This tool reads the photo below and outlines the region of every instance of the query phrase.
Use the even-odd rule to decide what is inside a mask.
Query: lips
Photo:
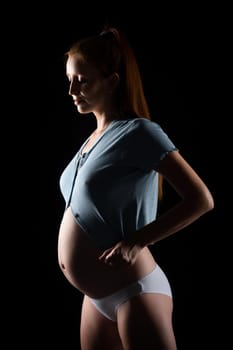
[[[74,104],[77,105],[83,102],[86,102],[82,99],[74,99]]]

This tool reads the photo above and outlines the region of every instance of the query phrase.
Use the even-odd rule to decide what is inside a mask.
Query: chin
[[[80,114],[88,114],[92,112],[93,111],[87,108],[82,108],[81,106],[81,109],[78,105],[77,109]]]

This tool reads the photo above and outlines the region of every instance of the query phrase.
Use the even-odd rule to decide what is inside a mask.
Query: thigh
[[[110,320],[101,314],[91,302],[89,298],[85,296],[83,301],[81,317],[80,335],[81,345],[81,350],[110,350],[108,349],[117,350],[123,350],[117,327],[117,323]]]
[[[122,342],[125,350],[139,350],[143,349],[152,350],[176,350],[176,343],[172,325],[172,300],[169,296],[157,293],[142,294],[132,298],[123,304],[118,309],[118,327]]]

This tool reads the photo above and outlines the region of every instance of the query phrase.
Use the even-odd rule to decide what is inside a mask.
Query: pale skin
[[[119,307],[117,315],[117,322],[110,321],[101,314],[90,301],[89,297],[99,298],[105,296],[150,273],[157,264],[148,247],[149,243],[155,243],[170,236],[179,231],[196,220],[202,215],[212,209],[214,205],[211,193],[197,174],[178,151],[173,151],[166,156],[155,170],[161,173],[174,189],[180,197],[179,203],[147,226],[132,234],[132,238],[128,241],[122,241],[103,252],[91,241],[78,225],[69,208],[65,211],[60,229],[58,243],[58,255],[59,263],[64,274],[71,284],[81,291],[84,295],[81,318],[80,334],[82,350],[118,350],[139,350],[143,349],[172,350],[177,349],[172,326],[172,313],[173,307],[172,300],[169,296],[157,293],[140,295],[132,298]],[[90,138],[83,151],[84,153],[95,143],[97,139],[113,119],[117,119],[118,114],[113,102],[114,89],[119,81],[119,76],[115,73],[108,77],[102,77],[96,69],[82,60],[77,54],[68,58],[66,69],[70,85],[69,92],[80,114],[93,113],[96,118],[97,128]]]

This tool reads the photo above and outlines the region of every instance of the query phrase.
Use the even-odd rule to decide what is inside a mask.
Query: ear
[[[111,88],[112,91],[116,88],[119,82],[120,78],[118,73],[114,72],[113,75],[112,73],[110,77],[109,75],[109,84]]]

